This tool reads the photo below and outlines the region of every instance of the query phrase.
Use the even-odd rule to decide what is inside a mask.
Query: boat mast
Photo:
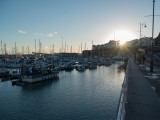
[[[81,54],[82,52],[82,42],[81,44]]]
[[[39,40],[39,55],[40,53],[40,38]]]
[[[93,56],[93,41],[92,39],[92,43],[91,52],[91,56]]]
[[[26,49],[25,53],[27,56],[27,46]]]
[[[2,45],[2,39],[1,42],[1,54],[3,54]]]
[[[22,46],[22,55],[24,55],[24,46]]]
[[[62,37],[62,54],[63,52],[63,35]]]
[[[80,46],[79,44],[78,53],[80,53]]]
[[[64,51],[66,54],[66,40],[65,43],[65,51]]]
[[[70,53],[72,53],[72,47],[71,45]]]
[[[35,40],[35,57],[36,55],[36,38]]]
[[[30,51],[29,50],[29,45],[28,48],[28,56],[29,54]]]
[[[52,54],[54,54],[54,45],[53,43],[52,50]]]
[[[4,43],[4,44],[5,56],[6,54],[6,43]]]
[[[16,49],[16,41],[15,43],[15,56],[17,52]]]

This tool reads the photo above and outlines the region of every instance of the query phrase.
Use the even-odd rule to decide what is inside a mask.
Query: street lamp
[[[150,72],[153,72],[153,46],[154,32],[154,10],[155,4],[155,0],[153,0],[153,14],[152,27],[152,34],[151,47],[151,59],[150,68]]]
[[[140,21],[140,39],[141,37],[141,32],[142,28],[146,28],[147,27],[145,23],[141,23]]]

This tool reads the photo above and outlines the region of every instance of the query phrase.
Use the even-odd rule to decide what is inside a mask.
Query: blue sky
[[[62,35],[63,37],[63,44],[66,42],[69,51],[71,45],[74,51],[78,51],[80,44],[82,43],[84,49],[84,44],[86,43],[88,49],[91,49],[92,39],[94,44],[100,44],[108,42],[110,39],[114,39],[114,33],[117,40],[122,38],[115,32],[120,31],[128,31],[131,35],[128,36],[128,40],[135,38],[139,38],[139,32],[140,22],[145,22],[148,27],[142,30],[142,35],[145,36],[150,37],[151,35],[152,17],[143,17],[152,14],[152,0],[0,0],[0,13],[1,19],[0,26],[0,40],[7,44],[8,49],[13,48],[16,41],[18,48],[20,52],[23,44],[24,47],[30,46],[31,51],[34,51],[34,45],[35,39],[40,39],[45,50],[48,51],[51,45],[54,44],[56,52],[62,47]],[[155,36],[157,36],[160,31],[160,23],[157,22],[160,21],[160,16],[155,17]],[[160,15],[160,0],[156,0],[155,9],[155,14]]]

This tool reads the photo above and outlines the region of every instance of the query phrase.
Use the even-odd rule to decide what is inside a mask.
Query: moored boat
[[[22,75],[21,78],[23,82],[32,83],[38,82],[51,79],[57,78],[58,71],[57,73],[57,71],[53,71],[49,70],[47,71],[39,72],[27,73]]]
[[[3,78],[9,77],[9,70],[7,68],[3,68],[1,69],[0,70],[0,77]]]
[[[84,71],[85,69],[86,68],[82,65],[80,65],[77,67],[77,71]]]
[[[89,69],[97,69],[97,67],[96,63],[92,63],[89,65]]]
[[[58,71],[56,70],[44,68],[42,69],[36,69],[33,67],[34,68],[25,69],[21,69],[21,74],[22,72],[21,77],[21,81],[24,82],[29,83],[33,83],[42,81],[56,78],[58,77],[57,74],[58,76]]]

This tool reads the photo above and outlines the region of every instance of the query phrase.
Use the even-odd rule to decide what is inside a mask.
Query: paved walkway
[[[130,58],[128,69],[128,84],[127,101],[128,102],[126,105],[126,120],[160,120],[160,99],[153,89],[152,89],[150,85],[142,73],[134,62],[132,58]]]

